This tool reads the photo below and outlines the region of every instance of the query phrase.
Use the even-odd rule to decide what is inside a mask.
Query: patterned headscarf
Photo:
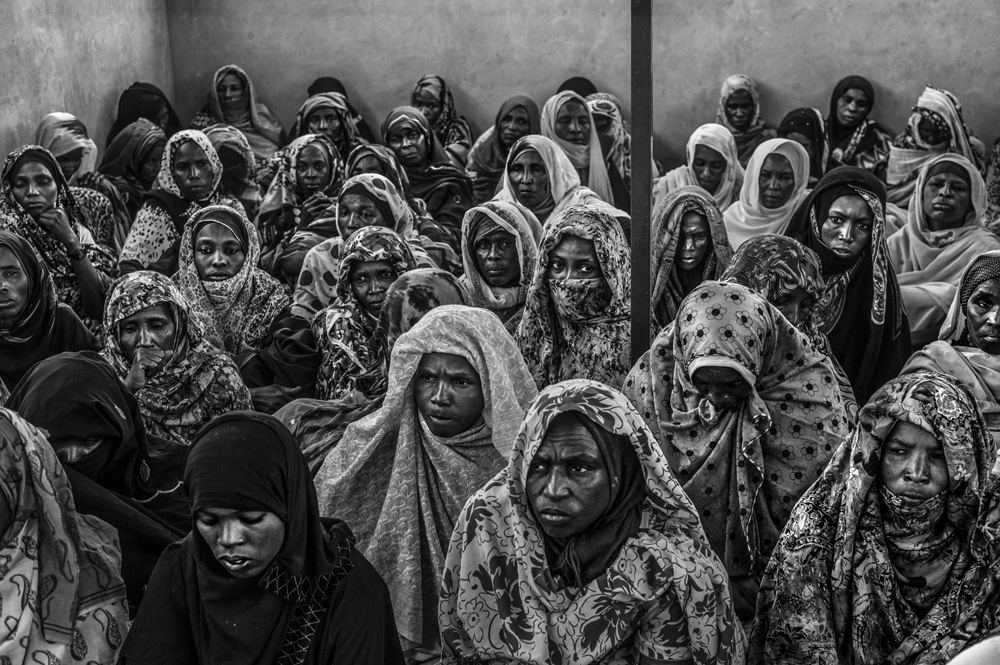
[[[631,136],[624,123],[623,108],[619,99],[610,93],[598,92],[585,97],[592,115],[603,115],[612,121],[604,134],[612,139],[612,144],[608,152],[608,157],[619,171],[628,187],[631,188]]]
[[[337,284],[337,298],[331,305],[316,314],[312,322],[313,335],[323,358],[317,378],[316,393],[321,400],[345,397],[354,389],[358,376],[371,368],[376,360],[380,345],[375,333],[376,319],[367,312],[355,296],[350,281],[350,272],[355,262],[389,262],[398,276],[416,268],[416,262],[407,242],[392,230],[382,227],[363,227],[350,236],[344,247]]]
[[[672,190],[653,212],[652,225],[652,248],[650,306],[652,313],[653,336],[674,319],[677,309],[686,294],[676,268],[676,259],[682,219],[687,212],[698,212],[706,219],[710,238],[710,242],[702,262],[700,275],[695,278],[696,282],[719,279],[732,257],[732,252],[721,213],[712,196],[702,188],[695,186],[685,186]]]
[[[402,237],[409,240],[415,238],[414,221],[414,214],[399,190],[388,177],[372,173],[363,173],[352,177],[345,182],[339,192],[338,201],[348,194],[357,194],[369,199],[382,213],[384,220]],[[346,240],[349,234],[342,224],[340,205],[337,207],[337,228],[342,239]]]
[[[204,133],[209,139],[218,154],[219,149],[225,148],[239,155],[243,166],[239,178],[241,191],[235,193],[246,210],[257,210],[261,199],[260,186],[258,182],[258,177],[256,159],[248,140],[242,132],[234,127],[220,124],[205,129]]]
[[[222,177],[223,166],[214,147],[209,139],[202,131],[194,130],[182,130],[171,137],[167,142],[161,161],[160,169],[157,178],[157,183],[160,188],[179,198],[183,198],[179,187],[175,180],[173,173],[173,167],[178,149],[188,142],[193,142],[203,150],[213,170],[213,179],[210,196],[216,193]]]
[[[74,115],[62,112],[55,112],[45,116],[37,127],[35,135],[35,143],[46,149],[58,158],[77,150],[81,150],[81,162],[77,169],[68,179],[69,185],[76,185],[80,176],[95,171],[97,166],[98,154],[97,146],[89,136],[85,125]]]
[[[438,99],[442,108],[440,116],[433,125],[434,132],[443,147],[457,143],[464,144],[467,150],[471,143],[471,130],[466,119],[457,113],[452,93],[447,83],[442,77],[435,75],[425,75],[415,85],[411,95],[411,103],[416,94],[422,90],[426,90]]]
[[[737,74],[726,78],[721,87],[716,122],[729,130],[734,137],[737,146],[740,163],[746,164],[762,138],[775,135],[774,130],[767,128],[765,122],[761,118],[759,95],[755,82],[748,76]],[[750,95],[753,105],[752,118],[747,129],[743,131],[735,129],[729,121],[725,107],[731,96],[738,91],[745,91]]]
[[[586,378],[602,381],[610,385],[620,385],[630,365],[631,260],[628,244],[617,220],[599,207],[585,205],[568,208],[547,223],[539,246],[537,266],[529,288],[522,321],[515,337],[536,382],[543,387],[569,378]],[[568,234],[593,241],[604,279],[549,279],[547,273],[550,260],[549,254]]]
[[[175,326],[173,355],[161,369],[146,380],[145,386],[136,393],[148,434],[188,445],[199,428],[215,416],[228,411],[250,408],[250,396],[234,364],[223,352],[216,349],[206,340],[199,320],[190,315],[188,302],[177,287],[164,275],[150,271],[137,271],[121,277],[112,285],[105,304],[105,327],[108,332],[106,346],[102,354],[115,369],[119,379],[126,380],[132,363],[120,343],[119,322],[145,308],[166,304]]]
[[[462,231],[462,252],[464,268],[463,282],[469,290],[473,305],[494,311],[513,335],[516,331],[536,263],[538,241],[542,233],[542,228],[533,214],[519,203],[503,201],[490,201],[469,210],[464,217]],[[514,237],[520,268],[518,285],[509,287],[495,287],[490,285],[480,272],[475,252],[477,240],[499,231],[506,232]]]
[[[401,640],[406,645],[432,646],[439,641],[438,594],[449,537],[468,497],[505,466],[527,406],[538,392],[512,338],[495,315],[483,309],[452,305],[436,307],[397,340],[392,351],[388,389],[382,409],[349,426],[341,442],[330,453],[316,478],[321,513],[343,515],[358,538],[359,547],[388,585]],[[414,375],[424,353],[447,353],[462,356],[472,365],[480,379],[485,403],[481,422],[465,433],[446,439],[433,435],[419,417],[414,397]]]
[[[340,123],[341,131],[335,146],[342,157],[347,156],[354,149],[358,142],[357,130],[355,126],[346,96],[336,92],[326,92],[310,96],[299,109],[296,116],[295,135],[299,136],[310,133],[309,124],[310,115],[320,110],[331,109],[336,113]]]
[[[596,381],[572,380],[545,387],[527,410],[507,468],[470,498],[457,520],[445,565],[440,619],[445,663],[472,658],[536,664],[562,662],[630,662],[640,657],[666,662],[683,661],[737,665],[744,661],[745,637],[734,612],[724,567],[710,547],[695,507],[676,479],[654,437],[630,403],[617,391]],[[599,576],[581,588],[562,585],[553,577],[543,534],[530,507],[526,489],[530,467],[554,418],[565,412],[574,412],[604,431],[626,440],[637,459],[646,494],[641,504],[643,527],[635,537],[628,539]],[[661,621],[666,596],[679,617]]]
[[[969,390],[954,378],[933,372],[920,372],[896,378],[879,389],[861,412],[860,427],[844,441],[821,476],[797,504],[771,560],[761,586],[752,638],[753,662],[803,664],[821,662],[894,663],[946,663],[967,646],[998,630],[996,599],[1000,586],[994,565],[1000,553],[995,541],[997,514],[987,509],[996,503],[997,483],[990,475],[996,455],[989,431]],[[879,475],[884,443],[898,422],[907,422],[933,434],[941,446],[948,471],[948,489],[918,508],[903,506],[885,491]],[[916,516],[929,510],[937,516],[929,522]],[[901,524],[902,511],[913,515]]]
[[[628,375],[623,390],[654,433],[672,468],[698,510],[712,546],[723,560],[731,577],[759,576],[796,500],[821,472],[839,440],[850,431],[834,369],[823,353],[761,296],[741,284],[705,281],[684,300],[673,324],[664,329]],[[701,367],[734,369],[751,387],[749,396],[735,408],[721,411],[700,395],[691,377]]]
[[[963,275],[949,311],[939,335],[939,339],[963,346],[972,346],[969,335],[967,313],[968,303],[975,289],[984,282],[1000,277],[1000,249],[986,252],[969,264]]]
[[[613,204],[614,200],[607,169],[602,152],[599,137],[588,105],[584,98],[572,91],[564,91],[555,95],[547,100],[543,107],[541,115],[541,134],[554,142],[567,156],[575,169],[589,169],[587,186],[592,190],[606,203]],[[555,126],[559,110],[570,101],[578,102],[591,117],[590,136],[587,145],[582,146],[564,141],[557,136]]]
[[[258,267],[261,251],[256,229],[241,212],[224,205],[213,205],[199,210],[186,223],[181,240],[178,271],[173,278],[205,333],[206,338],[219,348],[231,355],[260,350],[266,341],[271,324],[290,302],[290,298],[280,283]],[[202,281],[195,263],[195,243],[198,229],[209,223],[220,224],[230,229],[243,245],[245,261],[235,276],[219,281]]]

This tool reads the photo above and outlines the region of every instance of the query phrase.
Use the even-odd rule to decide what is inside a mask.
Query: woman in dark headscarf
[[[840,167],[828,172],[796,212],[786,234],[797,239],[819,255],[826,287],[822,296],[813,308],[818,329],[829,338],[830,350],[849,378],[859,403],[864,403],[881,384],[898,374],[910,351],[909,327],[896,276],[891,264],[885,241],[885,188],[873,173],[857,167]]]
[[[473,184],[474,199],[477,205],[493,198],[506,167],[507,155],[516,141],[523,136],[540,133],[540,113],[537,105],[529,96],[517,95],[506,100],[501,106],[496,116],[494,125],[480,136],[472,147],[466,172]]]
[[[68,305],[59,302],[55,286],[47,268],[31,245],[23,238],[7,231],[0,231],[0,381],[11,390],[29,369],[43,359],[67,351],[97,350],[100,346],[93,335]]]
[[[205,129],[205,135],[209,138],[219,157],[223,167],[223,172],[218,191],[222,196],[239,201],[243,206],[248,219],[255,219],[261,203],[261,193],[257,178],[257,166],[256,159],[248,140],[242,132],[234,127],[220,124]]]
[[[819,110],[812,108],[798,108],[788,113],[782,120],[777,131],[777,137],[794,140],[805,148],[810,160],[809,178],[807,187],[812,188],[823,175],[828,156],[828,151],[822,115]]]
[[[457,112],[451,90],[443,78],[436,75],[426,75],[417,82],[411,94],[410,104],[424,114],[433,129],[435,134],[454,165],[461,169],[465,168],[472,140],[472,133],[468,121]]]
[[[825,168],[831,170],[839,166],[853,166],[868,170],[884,182],[892,139],[892,133],[870,117],[876,99],[873,85],[862,76],[851,75],[838,82],[831,95],[830,112],[826,119],[826,129],[829,158]]]
[[[159,171],[167,140],[162,129],[149,120],[141,118],[119,130],[105,152],[99,171],[116,190],[128,213],[128,224],[114,230],[114,246],[120,249],[124,244],[125,240],[147,192],[152,189]]]
[[[315,492],[304,461],[287,430],[273,417],[240,411],[217,418],[200,431],[191,450],[184,476],[192,507],[192,533],[168,548],[158,563],[122,653],[122,665],[214,664],[337,663],[403,665],[390,599],[384,582],[354,546],[355,539],[343,521],[320,518]]]
[[[119,99],[116,118],[105,143],[109,147],[120,132],[129,125],[141,119],[148,120],[161,129],[168,138],[181,129],[181,123],[169,100],[163,92],[154,84],[142,82],[135,82],[123,91]]]
[[[346,102],[351,115],[351,122],[355,127],[357,135],[369,143],[376,143],[377,139],[364,118],[357,110],[352,103],[344,85],[340,80],[334,77],[319,77],[312,82],[306,91],[309,97],[323,93],[336,93],[342,95]]]
[[[383,142],[391,148],[408,176],[414,196],[423,200],[429,213],[440,229],[442,237],[434,240],[445,240],[456,251],[460,248],[461,224],[464,214],[473,205],[473,195],[470,181],[463,171],[453,165],[434,132],[429,121],[420,110],[406,105],[392,110],[385,118],[381,130]]]
[[[227,65],[216,71],[206,105],[198,112],[189,125],[189,129],[202,130],[216,124],[227,124],[235,127],[245,134],[257,158],[262,163],[272,156],[284,143],[284,131],[276,117],[258,99],[254,85],[245,71],[236,65]]]

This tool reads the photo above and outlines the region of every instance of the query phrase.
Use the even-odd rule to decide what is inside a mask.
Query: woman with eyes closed
[[[548,663],[742,664],[746,638],[735,614],[723,564],[711,549],[694,506],[670,470],[652,434],[626,398],[607,385],[576,379],[544,388],[528,409],[506,468],[467,501],[455,524],[445,565],[440,616],[444,663]]]
[[[345,244],[337,284],[337,297],[329,306],[316,313],[311,325],[316,344],[322,355],[316,386],[316,396],[320,399],[349,398],[355,390],[357,378],[372,367],[378,355],[379,343],[375,330],[387,288],[402,274],[416,268],[416,263],[408,244],[392,230],[381,227],[365,227],[352,234]]]
[[[215,419],[199,431],[189,454],[184,480],[191,502],[191,534],[170,546],[157,563],[144,600],[122,651],[121,665],[213,664],[268,665],[274,663],[388,665],[403,665],[387,586],[355,545],[355,537],[343,521],[321,517],[306,465],[286,428],[271,416],[239,411]]]
[[[469,291],[473,305],[493,311],[511,334],[515,334],[522,317],[525,301],[536,261],[538,241],[542,233],[541,225],[530,211],[517,203],[501,201],[489,201],[470,210],[466,215],[463,225],[463,257],[465,270],[462,279]]]
[[[713,550],[721,557],[733,587],[737,614],[744,623],[752,619],[758,584],[768,559],[796,501],[820,474],[836,447],[851,427],[836,370],[827,355],[761,296],[736,282],[703,282],[683,302],[674,321],[659,334],[628,375],[622,390],[651,429],[673,472],[696,507]]]
[[[188,302],[175,285],[161,274],[149,271],[140,271],[120,277],[110,290],[105,315],[105,327],[109,331],[103,355],[126,386],[137,398],[147,432],[158,437],[188,445],[199,428],[214,417],[230,411],[250,408],[251,397],[233,360],[206,340],[199,319],[190,315]]]
[[[861,426],[843,441],[826,469],[795,507],[768,566],[757,603],[758,612],[750,638],[751,653],[748,663],[783,665],[859,663],[949,663],[962,650],[999,630],[1000,581],[995,563],[1000,553],[994,536],[997,525],[997,479],[989,473],[996,459],[996,449],[974,399],[959,381],[940,373],[921,372],[896,378],[880,388],[861,412]]]
[[[447,304],[432,310],[393,344],[389,366],[388,391],[381,409],[349,425],[340,443],[329,453],[315,480],[322,514],[341,514],[357,536],[360,548],[388,583],[402,644],[408,663],[432,661],[440,656],[438,601],[443,566],[450,536],[465,500],[505,466],[526,408],[538,392],[512,338],[495,315],[482,309]]]
[[[907,213],[906,225],[887,240],[888,255],[900,284],[903,303],[909,319],[913,345],[917,348],[937,338],[937,331],[944,320],[964,271],[973,260],[986,251],[1000,249],[1000,240],[983,226],[986,209],[984,180],[974,164],[960,155],[948,153],[930,160],[921,169]]]
[[[522,95],[517,95],[506,100],[501,106],[496,116],[494,125],[481,135],[472,147],[466,171],[473,184],[474,199],[477,205],[481,204],[493,198],[499,186],[510,150],[520,137],[540,133],[540,115],[537,104],[530,98]]]
[[[744,168],[739,162],[735,140],[731,132],[720,124],[710,123],[701,126],[690,136],[686,148],[687,163],[670,171],[662,177],[655,180],[653,185],[654,209],[668,193],[680,187],[697,186],[707,191],[713,198],[719,210],[724,212],[739,196],[745,176]]]
[[[768,233],[784,233],[790,222],[793,214],[806,195],[809,170],[809,156],[805,149],[797,142],[786,139],[771,139],[760,144],[747,164],[745,177],[739,199],[724,211],[724,218],[731,245],[735,251],[751,236]]]
[[[799,240],[818,255],[825,285],[813,308],[814,325],[829,340],[829,350],[847,374],[859,403],[864,404],[874,391],[886,381],[897,375],[910,351],[909,325],[898,282],[890,260],[885,237],[885,187],[873,173],[857,167],[838,167],[826,174],[796,212],[786,234]]]
[[[572,378],[587,378],[619,386],[629,368],[630,356],[631,266],[628,244],[617,220],[597,206],[584,205],[567,208],[546,225],[539,245],[538,259],[527,294],[524,313],[516,335],[517,342],[537,384],[543,386]]]

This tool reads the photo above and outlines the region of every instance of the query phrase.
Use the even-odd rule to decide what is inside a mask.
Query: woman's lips
[[[238,572],[244,570],[249,567],[253,560],[246,557],[232,556],[224,556],[218,558],[221,565],[228,570],[232,572]]]

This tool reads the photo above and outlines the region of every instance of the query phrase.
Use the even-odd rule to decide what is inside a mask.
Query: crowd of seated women
[[[776,126],[765,122],[755,81],[740,74],[724,80],[714,121],[692,129],[683,165],[654,176],[652,219],[631,219],[631,140],[622,102],[578,76],[544,101],[514,94],[501,105],[492,126],[476,136],[442,76],[424,75],[378,125],[365,122],[337,78],[318,78],[287,125],[267,108],[246,70],[231,64],[214,72],[206,101],[186,128],[157,86],[137,82],[122,93],[110,134],[99,148],[81,120],[62,109],[42,116],[34,139],[6,156],[0,184],[0,662],[105,664],[332,663],[940,664],[988,653],[1000,632],[1000,328],[1000,144],[987,156],[952,93],[928,85],[898,136],[873,119],[874,86],[853,75],[833,87],[829,111],[794,108]],[[634,302],[630,243],[633,223],[650,225],[649,302]],[[632,307],[649,307],[652,345],[633,364]]]

